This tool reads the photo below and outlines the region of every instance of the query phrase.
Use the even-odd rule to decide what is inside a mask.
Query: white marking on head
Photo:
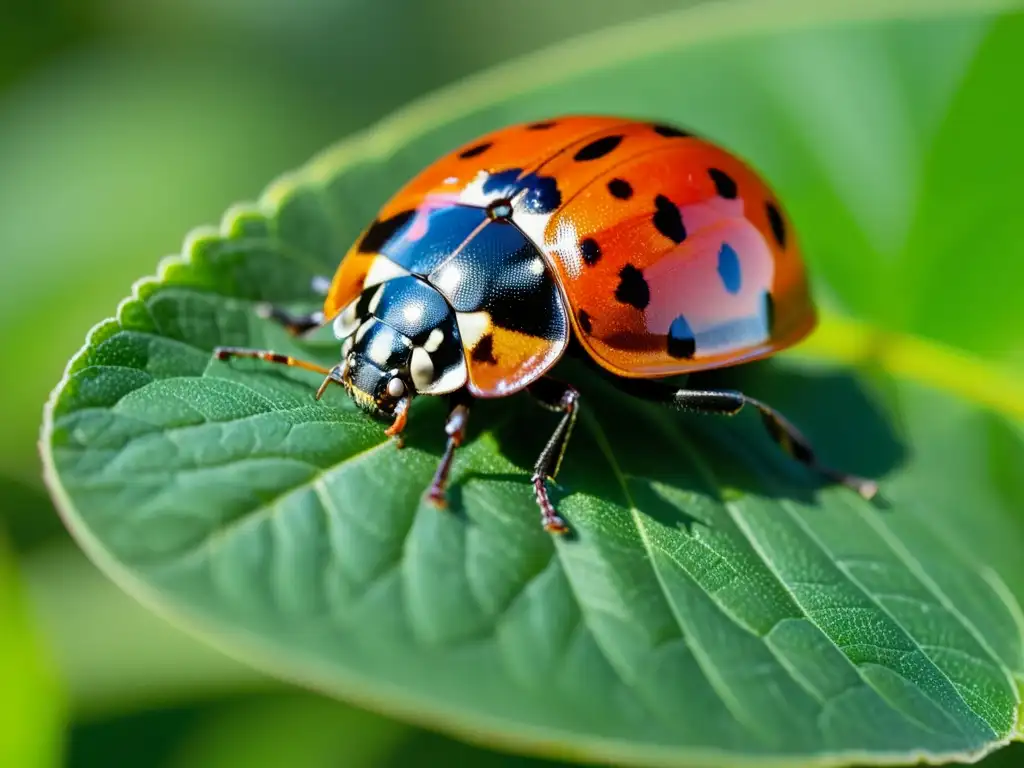
[[[392,351],[390,334],[382,333],[378,333],[372,340],[366,351],[366,356],[378,366],[382,366],[389,357]]]
[[[354,340],[356,343],[360,342],[372,325],[377,321],[371,317],[364,321],[357,330],[354,336]]]
[[[410,274],[406,269],[384,256],[377,256],[372,262],[364,281],[364,288],[379,284],[395,278]]]
[[[430,333],[423,346],[426,351],[432,354],[437,351],[445,340],[445,336],[444,331],[439,328],[434,328]]]
[[[353,301],[340,313],[335,318],[333,324],[333,330],[337,339],[342,340],[349,336],[357,329],[359,320],[356,313],[358,301],[358,298]]]
[[[435,395],[454,391],[465,385],[468,377],[466,365],[464,359],[459,359],[458,363],[445,370],[436,381],[434,381],[427,387],[420,388],[417,384],[417,390],[422,393]]]
[[[389,380],[387,387],[387,392],[391,397],[398,398],[402,396],[405,392],[405,383],[398,377],[394,377]]]
[[[434,381],[434,375],[435,371],[432,359],[427,351],[421,347],[416,347],[413,351],[410,364],[410,370],[413,382],[418,391],[423,391],[429,388]]]
[[[373,314],[376,310],[382,298],[384,287],[379,287],[372,297],[367,308],[368,313]]]
[[[342,357],[347,356],[352,349],[354,345],[354,339],[351,335],[345,339],[342,348]]]
[[[490,331],[492,323],[490,314],[486,311],[460,313],[455,314],[463,344],[469,349],[473,349],[486,334]]]

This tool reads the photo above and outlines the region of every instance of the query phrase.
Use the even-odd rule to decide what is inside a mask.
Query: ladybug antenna
[[[318,388],[315,394],[315,400],[319,401],[331,382],[337,382],[347,387],[347,379],[349,371],[350,362],[347,357],[343,365],[332,368]]]
[[[318,388],[315,394],[315,400],[319,401],[326,389],[329,384],[333,379],[332,374],[328,374]]]

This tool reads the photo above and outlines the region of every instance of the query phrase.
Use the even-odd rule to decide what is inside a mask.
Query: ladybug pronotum
[[[259,309],[298,336],[330,323],[341,345],[341,363],[329,369],[269,351],[223,347],[214,350],[217,358],[251,357],[319,372],[325,376],[316,397],[332,382],[340,384],[363,411],[391,423],[386,434],[400,437],[415,395],[445,396],[450,402],[446,446],[427,496],[443,506],[446,481],[456,448],[463,440],[473,399],[502,397],[525,390],[562,418],[535,464],[532,482],[545,529],[562,533],[568,528],[549,500],[547,480],[555,478],[578,410],[578,390],[546,375],[571,347],[627,393],[690,411],[733,415],[748,405],[758,410],[770,436],[793,458],[869,498],[877,492],[875,483],[819,464],[807,440],[775,409],[740,392],[679,389],[658,379],[767,357],[802,340],[817,323],[799,247],[780,204],[762,178],[731,152],[675,127],[618,117],[572,116],[507,127],[477,139],[430,165],[392,197],[346,255],[327,289],[322,311],[296,317],[274,306]]]

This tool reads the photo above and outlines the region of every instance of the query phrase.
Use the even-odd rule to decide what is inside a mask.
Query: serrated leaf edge
[[[77,514],[59,479],[49,449],[55,405],[73,373],[85,367],[90,347],[122,329],[124,309],[164,282],[171,270],[190,265],[202,241],[230,235],[244,216],[272,219],[290,193],[299,186],[321,184],[356,162],[383,162],[412,137],[484,105],[536,87],[538,81],[552,84],[584,71],[606,67],[675,46],[735,35],[765,33],[815,24],[932,17],[963,12],[974,16],[1024,7],[1024,0],[862,0],[858,3],[826,5],[815,0],[735,0],[731,3],[705,3],[588,35],[502,65],[420,99],[366,131],[343,140],[313,157],[308,163],[271,181],[257,202],[229,206],[218,226],[202,225],[188,232],[181,252],[161,258],[154,275],[134,281],[129,296],[119,302],[114,316],[93,325],[46,401],[39,443],[45,479],[59,512],[79,545],[108,576],[149,609],[223,652],[307,688],[333,696],[342,690],[360,704],[408,721],[457,735],[469,742],[564,760],[668,766],[680,765],[679,750],[588,737],[567,742],[543,728],[520,728],[516,737],[510,737],[499,719],[459,712],[443,713],[434,702],[397,689],[383,694],[378,680],[367,685],[356,676],[314,664],[282,664],[278,655],[256,637],[197,618],[144,583],[110,557],[86,528],[71,521]],[[876,364],[893,374],[954,393],[1008,415],[1024,417],[1024,386],[989,363],[957,350],[901,334],[884,333],[851,319],[825,316],[817,334],[795,353],[859,365]],[[844,752],[814,758],[750,757],[710,750],[686,751],[686,766],[719,766],[724,762],[755,766],[834,766],[864,764],[975,762],[1021,736],[1019,719],[1009,735],[973,752],[934,753],[927,750],[887,753]],[[966,368],[987,373],[972,387],[941,372]],[[997,577],[1015,618],[1023,616],[1019,605]],[[596,63],[588,53],[596,46],[611,53]],[[734,25],[738,14],[745,24],[741,32]],[[803,14],[798,22],[791,21],[794,12]],[[336,680],[336,688],[322,681]]]

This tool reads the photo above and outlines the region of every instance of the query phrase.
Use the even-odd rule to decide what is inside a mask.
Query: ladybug
[[[331,323],[341,346],[341,363],[329,369],[269,351],[226,347],[215,349],[216,358],[247,357],[308,369],[325,375],[317,399],[331,382],[340,384],[363,411],[391,423],[386,434],[400,439],[415,395],[447,396],[450,404],[446,446],[427,496],[441,507],[453,454],[463,440],[473,399],[503,397],[525,390],[562,417],[535,464],[532,481],[544,528],[554,533],[568,530],[549,499],[547,481],[555,478],[579,408],[578,390],[548,377],[549,370],[572,347],[626,393],[688,411],[732,415],[749,405],[759,412],[770,436],[793,458],[871,499],[876,483],[819,464],[807,440],[775,409],[738,391],[680,389],[658,379],[765,358],[800,341],[815,327],[816,318],[799,246],[782,207],[764,180],[741,159],[711,142],[673,126],[614,116],[568,116],[504,127],[459,148],[420,172],[387,202],[344,257],[332,281],[322,280],[323,310],[301,317],[264,304],[258,311],[299,335]]]

